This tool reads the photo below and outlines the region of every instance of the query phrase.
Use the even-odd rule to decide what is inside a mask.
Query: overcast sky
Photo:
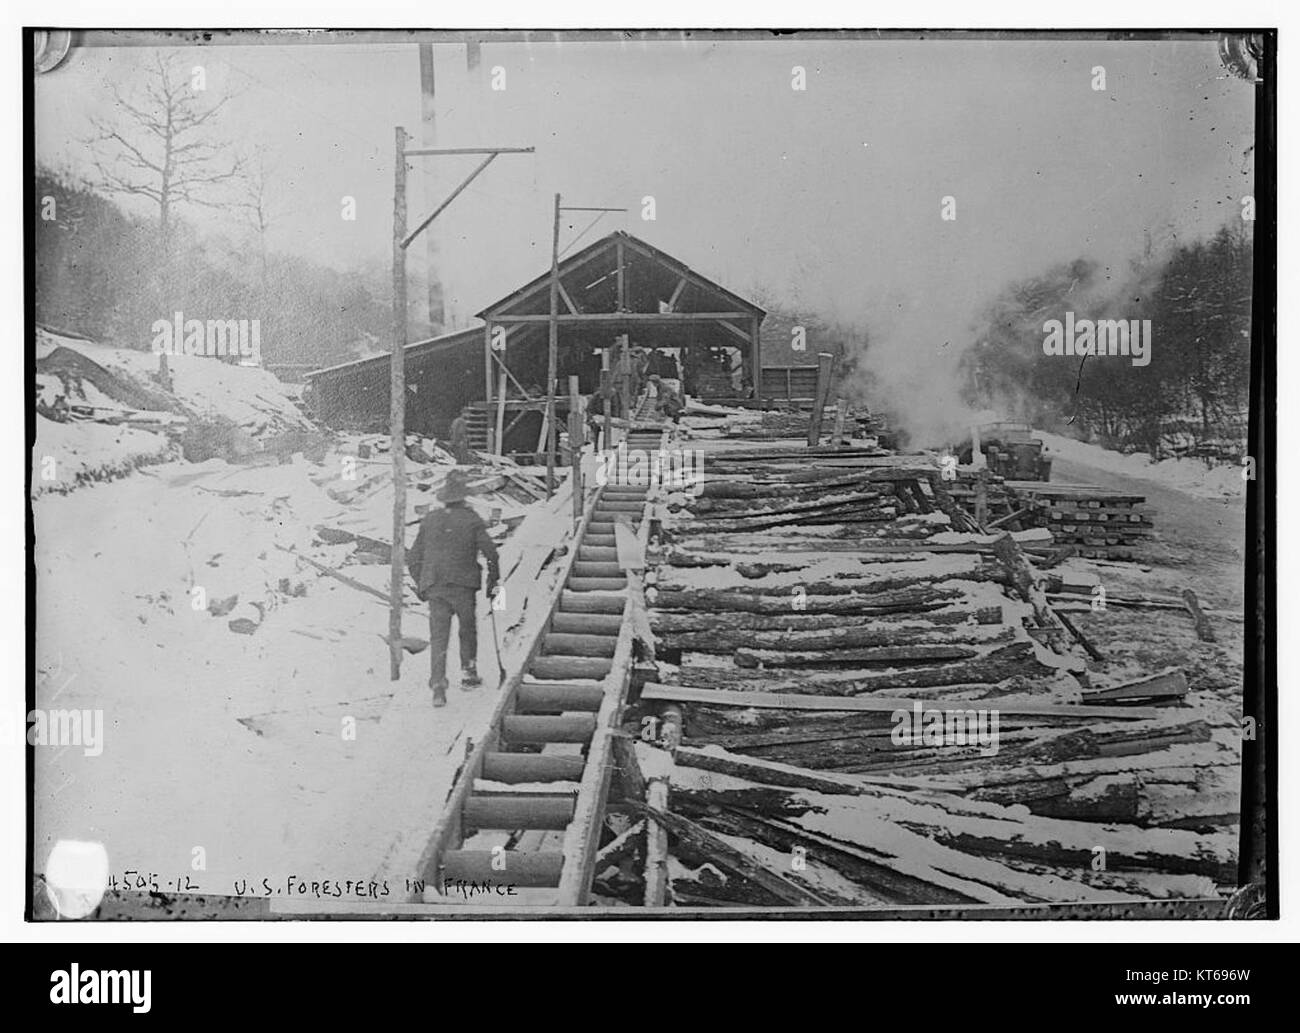
[[[436,224],[450,314],[459,321],[548,267],[553,192],[570,204],[629,206],[630,216],[608,216],[582,242],[623,227],[745,294],[755,288],[886,332],[922,319],[928,334],[956,333],[978,305],[1009,280],[1084,254],[1117,263],[1140,251],[1148,231],[1156,240],[1209,234],[1238,209],[1253,180],[1253,87],[1225,75],[1212,40],[1202,43],[860,41],[671,43],[483,43],[480,69],[470,77],[463,45],[435,45],[440,146],[536,146],[536,154],[499,158]],[[272,245],[345,269],[361,261],[387,263],[391,247],[394,125],[420,136],[419,65],[414,43],[187,48],[183,59],[204,66],[213,97],[233,86],[243,92],[227,109],[222,129],[242,149],[262,156],[276,178],[284,213],[273,229]],[[87,117],[114,115],[106,80],[130,90],[150,53],[137,47],[75,51],[65,66],[37,80],[37,154],[44,161],[87,173]],[[474,166],[477,158],[413,159],[412,219]],[[230,218],[196,210],[186,213],[208,228]],[[562,231],[562,248],[588,221],[575,215]],[[357,221],[340,218],[342,197],[356,197]],[[641,198],[655,197],[656,221],[640,219]],[[790,88],[795,64],[807,69],[807,90]],[[939,218],[946,195],[956,198],[956,222]],[[1106,90],[1092,90],[1094,66],[1105,67]],[[505,90],[489,89],[494,67],[505,70]]]

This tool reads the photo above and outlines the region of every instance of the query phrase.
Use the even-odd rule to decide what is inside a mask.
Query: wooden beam
[[[624,237],[626,248],[659,265],[670,269],[678,275],[685,278],[693,285],[730,303],[735,302],[747,308],[739,318],[748,318],[755,315],[756,306],[719,284],[714,283],[663,253],[657,254],[647,246],[633,239]]]
[[[550,277],[549,272],[513,292],[490,309],[479,314],[482,318],[496,322],[503,322],[501,317],[506,309],[517,305],[548,289]],[[615,242],[609,238],[589,245],[593,249],[585,254],[580,252],[566,260],[561,276],[567,277],[614,250]]]
[[[627,304],[625,274],[625,255],[623,241],[619,239],[616,246],[616,256],[617,288],[616,300],[617,308],[620,312],[626,310]]]
[[[748,343],[750,340],[750,335],[727,320],[720,319],[716,321],[727,330],[740,339]]]
[[[579,310],[575,305],[564,285],[562,281],[558,284],[559,295],[568,309],[570,314],[579,314]]]
[[[638,322],[674,324],[678,325],[709,321],[747,319],[751,317],[749,313],[733,311],[692,313],[656,313],[628,312],[562,314],[557,317],[561,324]],[[528,323],[546,323],[551,318],[546,314],[499,314],[493,316],[493,322],[501,324]]]
[[[664,825],[657,821],[646,821],[646,846],[644,907],[662,907],[666,905],[668,861],[668,834]],[[656,812],[667,813],[669,799],[669,780],[664,777],[656,777],[650,781],[645,794],[645,804]]]
[[[808,432],[807,443],[809,447],[817,447],[820,443],[820,437],[825,406],[829,396],[831,375],[834,357],[831,353],[821,352],[818,357],[818,370],[817,385]]]
[[[647,816],[693,850],[721,868],[757,885],[779,900],[791,905],[805,907],[826,907],[829,902],[801,884],[767,868],[744,852],[733,847],[720,837],[688,819],[651,806],[630,804],[633,809]]]
[[[667,303],[669,311],[676,311],[676,307],[680,300],[688,284],[688,279],[685,277],[680,278]]]
[[[1097,702],[1130,699],[1178,698],[1186,695],[1188,688],[1186,677],[1181,669],[1172,668],[1159,673],[1113,686],[1105,686],[1083,693],[1083,702],[1090,706]]]
[[[641,691],[641,700],[687,702],[711,705],[776,709],[892,713],[897,710],[911,710],[918,701],[926,709],[973,709],[973,700],[941,700],[902,698],[883,698],[872,696],[833,697],[797,694],[716,690],[647,683]],[[1055,717],[1094,721],[1098,718],[1142,720],[1156,718],[1162,711],[1149,707],[1103,707],[1068,704],[1044,704],[982,700],[985,709],[997,709],[1002,716]]]

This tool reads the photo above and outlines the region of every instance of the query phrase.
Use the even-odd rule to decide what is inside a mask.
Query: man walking
[[[408,553],[408,568],[417,585],[417,596],[429,605],[431,668],[430,686],[435,707],[445,706],[447,684],[446,659],[452,615],[457,618],[462,672],[461,689],[469,690],[482,684],[476,669],[477,644],[476,599],[483,578],[477,555],[481,552],[488,564],[487,594],[490,600],[499,581],[499,557],[482,519],[465,503],[469,493],[467,476],[463,471],[451,470],[437,496],[443,508],[431,510],[422,520],[416,540]]]

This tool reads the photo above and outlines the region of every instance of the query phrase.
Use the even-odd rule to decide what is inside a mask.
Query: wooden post
[[[560,194],[556,192],[554,203],[553,240],[549,301],[549,331],[548,354],[547,399],[545,422],[547,438],[546,482],[548,499],[552,496],[555,485],[555,389],[557,377],[558,329],[558,245],[560,214]]]
[[[751,318],[751,334],[750,359],[752,382],[752,396],[756,401],[761,399],[761,364],[762,360],[761,353],[760,324],[759,318],[756,316]]]
[[[581,472],[581,460],[584,422],[581,407],[578,376],[571,374],[568,378],[569,400],[569,432],[571,467],[571,484],[573,499],[573,512],[575,527],[581,522],[583,511],[583,488]]]
[[[832,441],[832,446],[837,449],[843,447],[843,441],[847,412],[847,400],[841,397],[837,402],[837,409]]]
[[[508,392],[507,385],[507,371],[503,355],[500,359],[499,387],[496,416],[495,431],[493,438],[495,445],[494,451],[496,455],[502,455],[504,431],[504,419]]]
[[[484,378],[485,400],[489,414],[493,400],[492,353],[491,345],[493,324],[488,320],[485,324],[484,349]],[[500,451],[494,447],[494,443],[489,441],[489,451]]]
[[[974,505],[975,509],[974,516],[975,521],[982,531],[986,528],[988,516],[988,471],[986,467],[977,470],[974,489]]]
[[[405,399],[406,275],[404,239],[406,235],[406,132],[401,126],[395,129],[395,174],[393,265],[393,348],[390,367],[390,414],[391,452],[394,494],[393,509],[393,535],[391,551],[389,635],[390,650],[390,679],[399,681],[402,656],[402,621],[405,519]]]
[[[630,355],[630,346],[629,335],[623,333],[619,338],[618,379],[623,409],[623,416],[630,424],[633,418],[632,409]]]
[[[668,832],[656,821],[646,821],[646,853],[644,907],[663,907],[666,903],[668,846]],[[646,805],[660,812],[666,812],[668,807],[668,795],[669,779],[662,777],[656,777],[649,780],[646,796]]]
[[[612,372],[609,367],[609,352],[606,348],[601,355],[603,364],[600,374],[600,392],[604,405],[603,424],[600,448],[607,451],[612,448],[611,440],[612,426],[611,404],[614,394],[612,383]]]
[[[833,357],[831,353],[821,352],[818,357],[818,373],[817,384],[808,433],[807,444],[811,447],[817,446],[820,442],[821,431],[825,406],[829,395]]]

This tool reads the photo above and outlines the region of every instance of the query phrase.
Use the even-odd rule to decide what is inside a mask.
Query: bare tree
[[[264,290],[266,285],[268,256],[267,235],[270,226],[281,212],[273,182],[274,178],[267,168],[264,160],[260,157],[245,167],[242,178],[242,189],[235,202],[235,206],[243,212],[246,220],[257,235],[259,246],[261,270]]]
[[[169,254],[174,209],[179,202],[220,208],[224,204],[218,188],[242,177],[243,163],[226,142],[212,136],[216,116],[232,97],[228,94],[207,107],[200,102],[204,91],[195,88],[193,79],[172,60],[155,52],[153,66],[147,69],[148,77],[139,96],[126,97],[116,85],[109,86],[114,100],[123,117],[119,120],[93,119],[96,135],[90,142],[102,189],[109,193],[143,196],[158,206],[162,251],[164,258]]]

